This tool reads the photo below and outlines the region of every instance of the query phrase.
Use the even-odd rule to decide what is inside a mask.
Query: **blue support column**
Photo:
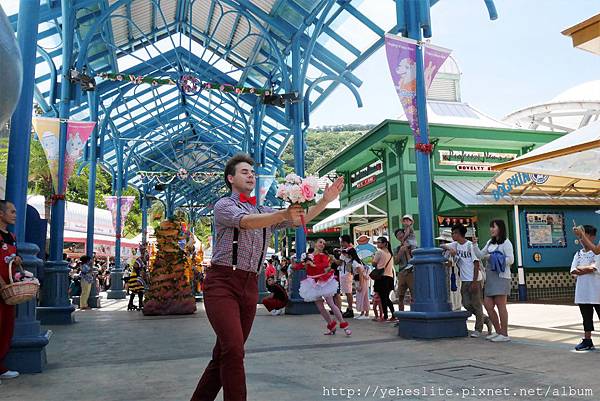
[[[90,151],[89,156],[88,200],[87,231],[86,242],[86,255],[93,258],[94,246],[95,209],[96,201],[96,193],[97,162],[98,112],[98,101],[96,92],[88,92],[88,102],[90,109],[90,121],[95,121],[96,124],[89,140]],[[88,306],[92,308],[101,308],[101,303],[100,298],[98,293],[98,289],[94,282],[92,286],[88,302]]]
[[[43,266],[43,262],[36,256],[40,249],[36,245],[24,242],[26,229],[27,187],[29,166],[31,121],[33,102],[35,71],[35,63],[23,63],[23,77],[20,97],[11,122],[6,185],[6,199],[14,204],[17,210],[17,219],[14,227],[14,231],[17,237],[17,248],[23,260],[23,267],[38,276]],[[10,351],[6,358],[5,363],[8,368],[25,373],[37,373],[42,371],[46,361],[45,347],[49,341],[49,335],[47,331],[41,331],[40,322],[36,320],[35,308],[38,300],[35,298],[30,301],[17,306],[15,328]],[[35,59],[37,42],[37,25],[29,22],[38,20],[40,4],[40,0],[24,0],[20,2],[17,30],[18,42],[22,57],[26,60]]]
[[[261,155],[261,140],[262,120],[262,116],[264,113],[265,106],[261,104],[260,98],[257,98],[253,111],[253,147],[252,154],[256,164],[255,173],[255,177],[256,181],[255,190],[257,205],[261,205],[262,202],[260,190],[261,182],[261,174],[263,167]],[[268,146],[265,142],[264,147]]]
[[[466,323],[469,312],[453,312],[448,301],[446,273],[441,249],[434,247],[433,222],[434,218],[431,186],[430,155],[423,152],[416,152],[416,162],[421,248],[414,251],[414,257],[411,262],[415,267],[415,301],[411,306],[411,312],[399,312],[395,314],[399,319],[399,335],[408,338],[430,338],[459,337],[468,335]],[[425,3],[414,0],[408,0],[397,3],[398,23],[407,22],[408,37],[421,42],[421,27],[426,26],[429,32],[429,23],[428,19],[430,5],[426,4],[427,12],[419,11]],[[418,45],[416,55],[416,90],[418,117],[420,132],[420,143],[429,143],[423,59],[423,47]]]
[[[291,129],[294,140],[294,161],[295,171],[297,175],[304,177],[305,171],[304,148],[304,132],[302,128],[303,108],[304,101],[299,101],[289,106],[291,117]],[[308,314],[319,313],[314,303],[307,303],[300,297],[299,292],[300,283],[306,276],[305,270],[291,271],[291,292],[289,302],[285,313],[292,314]],[[298,91],[299,95],[303,93],[303,80],[301,76],[301,52],[299,40],[295,39],[292,45],[292,78],[293,90]],[[296,261],[300,261],[300,257],[306,250],[306,237],[303,228],[300,227],[295,230],[296,246]]]
[[[49,261],[45,263],[44,278],[44,283],[42,287],[42,299],[37,310],[40,321],[44,324],[73,324],[72,312],[75,310],[68,297],[68,278],[69,270],[67,262],[63,260],[64,234],[65,199],[56,199],[52,206],[51,215],[51,229],[50,256]],[[65,188],[63,188],[64,166],[66,148],[67,120],[70,114],[70,101],[71,83],[69,79],[69,71],[72,65],[74,30],[74,12],[71,2],[63,1],[61,5],[62,9],[62,58],[61,97],[59,110],[60,124],[59,151],[58,188],[54,188],[57,195],[64,195]]]
[[[117,160],[118,162],[115,187],[116,191],[117,201],[115,237],[115,266],[111,272],[110,290],[107,291],[107,299],[124,299],[126,295],[122,278],[123,276],[123,270],[121,264],[121,234],[122,230],[121,223],[121,202],[123,182],[124,167],[123,148],[123,144],[121,140],[117,139]]]
[[[140,199],[140,204],[142,216],[142,225],[141,229],[142,235],[142,243],[144,247],[147,243],[147,238],[148,216],[148,211],[149,207],[148,204],[147,191],[146,186],[141,194]]]

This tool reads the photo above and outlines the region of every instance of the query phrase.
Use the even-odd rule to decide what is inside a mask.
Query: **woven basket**
[[[0,295],[6,304],[11,305],[15,305],[26,302],[36,297],[39,289],[39,282],[37,279],[26,281],[14,282],[12,270],[13,261],[9,261],[9,276],[10,284],[6,283],[1,276],[0,279]],[[19,270],[23,271],[20,267]]]

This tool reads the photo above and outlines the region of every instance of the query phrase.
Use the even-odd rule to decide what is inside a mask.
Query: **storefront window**
[[[553,213],[528,213],[526,215],[526,225],[528,244],[528,248],[562,248],[567,247],[564,219],[564,214],[559,212]]]
[[[466,238],[472,239],[476,234],[476,225],[479,219],[475,216],[437,216],[438,227],[440,236],[444,236],[450,238],[452,234],[452,227],[457,224],[461,224],[465,226],[467,230]]]

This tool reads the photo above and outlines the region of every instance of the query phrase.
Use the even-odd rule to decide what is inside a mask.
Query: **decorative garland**
[[[432,153],[434,144],[429,143],[419,143],[415,144],[415,150],[423,153],[430,154]]]
[[[132,83],[136,85],[145,84],[149,84],[153,86],[166,85],[177,85],[187,94],[196,94],[203,90],[217,90],[224,93],[247,94],[253,94],[259,96],[269,96],[273,93],[271,89],[257,88],[212,82],[204,82],[192,74],[186,74],[182,75],[178,82],[171,79],[157,78],[147,76],[128,74],[100,73],[95,76],[112,81],[123,81]]]
[[[137,172],[141,179],[150,179],[155,178],[162,184],[169,184],[176,178],[183,180],[190,178],[196,182],[201,183],[203,179],[222,176],[222,173],[212,172],[201,172],[189,173],[185,168],[181,168],[176,172],[161,172],[143,171]],[[166,177],[165,181],[161,180]]]

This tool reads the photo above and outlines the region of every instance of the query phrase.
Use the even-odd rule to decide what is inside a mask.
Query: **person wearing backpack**
[[[480,251],[476,243],[474,244],[476,253],[483,260],[487,261],[486,274],[486,281],[484,293],[484,304],[488,314],[495,328],[495,333],[489,335],[485,338],[493,342],[507,342],[511,340],[508,334],[508,322],[507,299],[511,289],[511,274],[510,267],[514,262],[514,253],[513,246],[506,234],[506,226],[503,220],[493,220],[490,224],[490,230],[491,238]],[[497,307],[498,313],[495,312]]]
[[[470,336],[474,338],[479,338],[482,334],[484,323],[488,329],[488,335],[491,335],[491,325],[489,317],[484,314],[482,302],[483,280],[483,275],[480,270],[480,259],[477,255],[473,244],[465,238],[467,231],[466,227],[462,224],[457,224],[452,227],[452,235],[453,243],[439,245],[441,248],[449,251],[452,256],[456,256],[461,278],[461,294],[463,307],[474,315],[476,319],[475,330],[471,332]]]

